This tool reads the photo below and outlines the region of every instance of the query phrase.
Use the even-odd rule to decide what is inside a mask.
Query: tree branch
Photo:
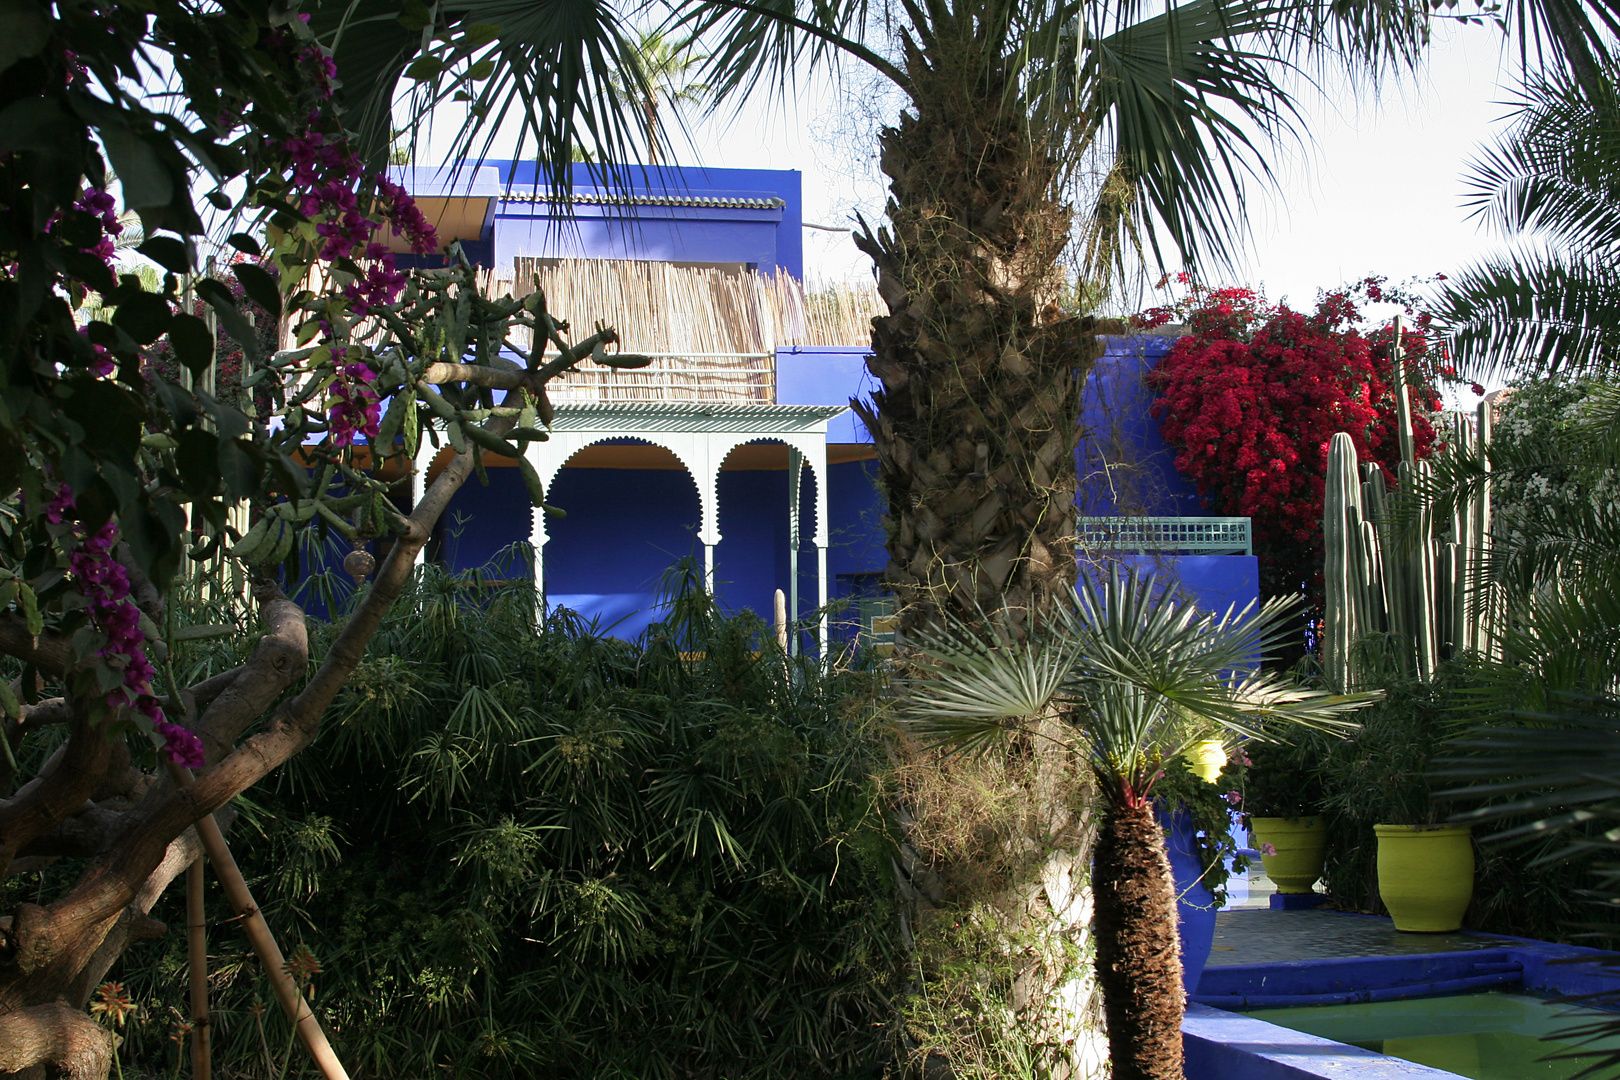
[[[104,731],[92,726],[82,709],[75,709],[69,740],[54,769],[27,785],[12,799],[0,805],[0,877],[4,877],[4,867],[28,842],[44,834],[80,808],[101,783],[110,757],[111,747]]]
[[[47,674],[59,676],[66,671],[71,655],[69,643],[53,633],[42,634],[36,639],[28,633],[25,621],[21,616],[9,612],[0,614],[0,651],[15,657]]]
[[[56,1074],[69,1080],[96,1080],[108,1074],[115,1049],[115,1036],[88,1015],[61,1003],[49,1003],[0,1015],[0,1073],[33,1075],[36,1067],[50,1065]]]
[[[236,678],[245,670],[247,665],[241,665],[210,677],[190,687],[188,691],[192,696],[198,709],[205,709],[235,682]],[[182,711],[177,702],[174,711]]]
[[[33,970],[45,967],[86,934],[95,933],[135,898],[141,884],[161,862],[171,841],[204,816],[216,810],[314,741],[321,717],[361,659],[378,626],[411,577],[417,552],[426,544],[432,526],[473,471],[471,453],[461,453],[447,464],[410,516],[358,610],[347,620],[321,665],[302,692],[277,708],[266,728],[247,739],[189,787],[148,796],[148,805],[131,813],[134,819],[118,846],[95,858],[73,890],[44,909],[23,904],[13,936],[23,935],[14,948]],[[306,651],[301,610],[276,593],[266,606],[266,623],[282,618]],[[230,689],[216,700],[208,714],[228,707],[227,698],[255,673],[252,660]],[[516,425],[513,417],[496,417],[484,427],[502,437]],[[203,727],[212,729],[214,722],[205,714]]]
[[[196,723],[196,731],[203,740],[207,761],[216,762],[227,756],[242,731],[274,703],[275,699],[303,673],[308,660],[308,638],[303,609],[288,599],[270,582],[254,582],[255,597],[260,600],[260,617],[265,630],[252,657],[232,674],[229,684],[217,692]],[[204,707],[199,695],[198,708]]]

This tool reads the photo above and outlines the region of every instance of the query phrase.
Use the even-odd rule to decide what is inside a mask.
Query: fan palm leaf
[[[1290,601],[1214,616],[1159,592],[1154,578],[1116,572],[1098,590],[1082,589],[1075,607],[1050,611],[1039,633],[1017,641],[959,623],[919,637],[921,675],[907,683],[904,713],[910,725],[940,746],[985,752],[1016,734],[1035,737],[1039,720],[1056,713],[1072,746],[1090,759],[1105,804],[1092,871],[1096,898],[1097,976],[1103,990],[1113,1073],[1118,1078],[1169,1080],[1182,1076],[1179,1033],[1182,987],[1176,941],[1174,902],[1162,837],[1148,801],[1164,760],[1211,731],[1267,739],[1290,724],[1341,732],[1353,727],[1345,715],[1378,699],[1378,694],[1329,695],[1256,670],[1263,652],[1289,631]]]
[[[923,632],[917,641],[923,676],[908,683],[906,715],[916,731],[939,746],[982,751],[1016,733],[1028,733],[1049,707],[1058,706],[1077,743],[1091,754],[1099,772],[1115,774],[1144,799],[1158,764],[1213,731],[1237,737],[1269,739],[1279,722],[1342,732],[1355,726],[1344,715],[1376,699],[1365,695],[1337,695],[1296,685],[1283,676],[1256,670],[1263,655],[1292,633],[1295,601],[1277,600],[1216,615],[1162,594],[1155,578],[1115,573],[1098,591],[1080,590],[1075,608],[1051,611],[1044,632],[1023,641],[990,638],[972,625],[957,623],[940,632]]]

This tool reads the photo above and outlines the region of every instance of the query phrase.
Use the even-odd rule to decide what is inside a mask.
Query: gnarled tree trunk
[[[1114,1080],[1183,1080],[1181,1028],[1183,991],[1174,886],[1161,831],[1149,803],[1125,804],[1107,801],[1095,848],[1093,886],[1096,908],[1097,972],[1103,988]]]
[[[219,809],[314,741],[322,716],[359,663],[385,613],[410,580],[415,558],[452,497],[474,471],[473,455],[462,451],[440,472],[409,516],[397,522],[395,543],[354,610],[299,693],[283,698],[284,691],[310,670],[305,613],[265,577],[253,582],[263,636],[246,664],[186,689],[163,707],[201,737],[207,765],[194,784],[179,789],[164,775],[135,767],[119,736],[91,723],[81,701],[55,699],[27,705],[20,721],[0,717],[0,736],[17,746],[26,732],[51,723],[67,725],[69,738],[34,778],[10,794],[14,778],[0,756],[0,876],[65,858],[87,860],[74,886],[41,904],[22,903],[0,923],[0,1073],[104,1080],[116,1043],[83,1009],[92,991],[131,939],[165,932],[146,912],[200,851],[192,825]],[[470,382],[508,391],[510,402],[524,389],[539,393],[551,377],[615,336],[605,328],[548,366],[523,371],[447,364],[429,367],[422,377],[428,383]],[[63,682],[73,661],[68,641],[50,630],[35,636],[15,614],[0,612],[0,650]],[[154,625],[164,625],[162,599],[120,547],[119,555],[132,582],[132,597]],[[501,438],[517,424],[514,416],[497,416],[485,422],[482,430]]]
[[[900,823],[905,832],[898,863],[907,941],[913,956],[913,991],[905,1008],[906,1054],[913,1072],[984,1080],[1029,1071],[1056,1080],[1101,1076],[1106,1058],[1091,954],[1092,914],[1089,857],[1095,830],[1089,769],[1081,756],[1052,737],[1022,739],[1004,754],[949,756],[902,740],[895,752]],[[1051,720],[1040,736],[1057,735]]]
[[[116,1037],[83,1011],[58,1002],[0,1013],[0,1074],[11,1074],[45,1076],[45,1064],[62,1080],[102,1080],[108,1073],[117,1043]]]
[[[886,582],[899,599],[899,642],[945,615],[976,623],[988,615],[1015,637],[1027,633],[1032,612],[1073,590],[1077,442],[1081,383],[1100,350],[1091,320],[1066,316],[1057,303],[1064,282],[1058,259],[1069,239],[1071,213],[1058,197],[1059,164],[1030,121],[1012,60],[987,43],[971,11],[907,40],[903,66],[912,106],[881,138],[883,170],[891,179],[886,228],[858,233],[856,243],[874,259],[888,315],[875,318],[870,370],[882,387],[855,408],[872,434],[888,501]],[[1086,889],[1090,833],[1083,816],[1085,778],[1067,752],[1033,745],[1014,752],[994,778],[978,777],[964,764],[911,754],[901,773],[945,782],[930,805],[919,784],[902,784],[906,838],[901,874],[915,922],[920,989],[910,1020],[927,1072],[1004,1076],[997,1046],[1038,1057],[1054,1077],[1091,1073],[1096,1063],[1092,976],[1083,960],[1090,904]],[[989,817],[963,834],[961,814],[980,804]],[[982,988],[952,992],[949,975],[965,972]]]

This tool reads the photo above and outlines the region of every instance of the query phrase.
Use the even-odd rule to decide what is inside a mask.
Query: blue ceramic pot
[[[1183,810],[1170,814],[1167,828],[1166,847],[1178,899],[1178,925],[1184,986],[1189,996],[1194,993],[1211,951],[1216,926],[1216,912],[1213,894],[1200,880],[1201,868],[1197,855],[1195,831],[1190,815]],[[1162,822],[1165,809],[1161,804],[1158,808]]]

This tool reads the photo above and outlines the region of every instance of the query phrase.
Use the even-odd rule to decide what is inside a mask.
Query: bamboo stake
[[[198,858],[187,868],[187,917],[191,1018],[193,1029],[191,1046],[192,1080],[211,1080],[211,1023],[208,992],[207,927],[204,903],[203,859]]]
[[[213,816],[209,814],[198,820],[195,827],[208,858],[232,907],[236,912],[274,992],[325,1080],[349,1080],[348,1074],[337,1058],[325,1034],[286,968],[286,962],[233,857]],[[191,770],[169,762],[169,774],[178,787],[185,788],[195,783]]]

